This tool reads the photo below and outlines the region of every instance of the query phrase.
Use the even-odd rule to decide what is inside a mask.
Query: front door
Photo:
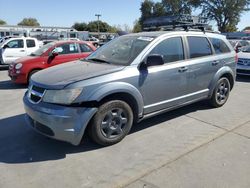
[[[81,57],[80,51],[78,45],[79,44],[73,43],[63,43],[65,44],[58,45],[53,51],[57,52],[59,54],[56,56],[52,57],[47,60],[49,61],[48,64],[50,66],[52,66],[68,62],[80,59]]]
[[[16,39],[12,40],[7,43],[6,42],[6,47],[7,48],[3,49],[2,56],[4,63],[8,64],[11,63],[18,58],[23,57],[27,55],[26,52],[26,48],[25,48],[23,39]]]
[[[141,70],[139,79],[140,91],[142,94],[144,101],[144,114],[151,113],[165,108],[169,108],[179,104],[184,96],[186,95],[187,81],[187,70],[184,64],[184,57],[183,42],[181,37],[175,37],[166,39],[158,44],[148,55],[153,54],[158,54],[163,56],[165,65],[160,65],[149,67],[145,70]]]

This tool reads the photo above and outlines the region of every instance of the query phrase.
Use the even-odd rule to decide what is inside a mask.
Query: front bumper
[[[70,107],[67,107],[59,105],[45,103],[41,102],[37,104],[30,103],[26,93],[23,99],[24,106],[26,113],[26,122],[34,128],[35,130],[44,135],[55,139],[68,142],[74,145],[79,145],[81,141],[82,137],[89,122],[98,109],[96,108]]]
[[[237,64],[237,75],[250,75],[250,66],[245,65],[241,65]]]

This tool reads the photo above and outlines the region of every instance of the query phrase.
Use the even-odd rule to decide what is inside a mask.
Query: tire
[[[231,87],[230,84],[229,80],[225,77],[223,77],[219,79],[214,89],[213,94],[210,100],[210,105],[217,108],[223,106],[226,102],[228,99],[230,92]]]
[[[112,145],[117,143],[121,141],[129,132],[132,126],[133,122],[133,112],[131,108],[126,102],[119,100],[114,100],[105,103],[100,106],[97,112],[92,119],[90,123],[90,126],[88,130],[89,131],[89,135],[92,139],[95,142],[101,145],[106,146]]]
[[[32,75],[41,70],[34,70],[30,72],[27,79],[27,84],[29,84],[30,80]]]

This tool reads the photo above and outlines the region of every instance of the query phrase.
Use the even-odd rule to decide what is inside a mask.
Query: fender
[[[217,71],[212,80],[210,83],[209,88],[209,97],[211,97],[213,93],[213,91],[215,87],[217,82],[221,77],[222,75],[226,74],[230,74],[233,78],[234,82],[236,78],[235,73],[231,68],[227,66],[224,66],[222,67]]]
[[[108,83],[104,85],[97,88],[91,92],[90,92],[88,96],[86,96],[85,101],[95,101],[99,102],[106,97],[113,94],[120,93],[126,93],[131,95],[135,100],[137,104],[138,109],[138,113],[139,117],[141,117],[143,113],[143,107],[144,105],[142,96],[138,89],[132,85],[128,83],[120,82],[111,82],[113,83]]]

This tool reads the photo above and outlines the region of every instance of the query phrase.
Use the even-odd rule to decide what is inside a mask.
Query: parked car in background
[[[19,58],[24,57],[31,54],[31,53],[35,51],[41,47],[41,43],[35,38],[27,37],[20,37],[18,38],[11,38],[3,42],[0,47],[1,48],[2,60],[1,64],[9,64],[13,62],[15,60]]]
[[[91,53],[97,49],[90,43],[77,41],[59,41],[57,42],[53,42],[49,43],[36,51],[32,53],[28,56],[18,59],[13,63],[9,67],[9,75],[12,81],[16,83],[20,83],[24,84],[28,83],[31,76],[36,72],[49,67],[68,62],[85,58]],[[59,75],[55,75],[55,77],[57,76]]]
[[[249,75],[250,77],[250,46],[247,46],[243,48],[242,49],[238,54],[237,73],[239,75]]]
[[[86,39],[86,41],[90,42],[96,47],[98,47],[100,42],[100,40],[94,37],[89,37],[91,38]]]
[[[113,40],[98,49],[84,60],[57,66],[39,72],[31,77],[29,88],[24,97],[27,123],[39,132],[51,138],[62,140],[78,145],[81,141],[83,134],[87,130],[94,141],[102,145],[112,145],[122,140],[129,132],[133,123],[184,105],[203,100],[208,100],[213,107],[220,107],[225,104],[233,87],[236,73],[236,53],[224,36],[212,33],[193,31],[169,31],[167,32],[150,32],[124,35]]]
[[[0,40],[0,46],[1,44],[2,43],[7,40],[14,37],[9,36],[4,36],[6,37],[1,37]]]
[[[241,47],[242,48],[246,46],[250,45],[250,42],[247,40],[229,40],[230,43],[233,47],[237,53],[241,51]]]

